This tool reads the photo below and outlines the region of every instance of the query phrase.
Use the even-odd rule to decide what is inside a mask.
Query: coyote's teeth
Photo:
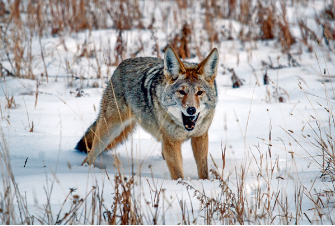
[[[199,113],[195,116],[187,116],[182,113],[183,123],[186,130],[190,131],[194,129],[196,122],[200,113]]]

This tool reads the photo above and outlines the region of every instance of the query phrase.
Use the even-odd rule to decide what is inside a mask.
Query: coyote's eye
[[[198,95],[202,95],[203,93],[203,91],[199,91],[195,94]]]
[[[182,95],[186,95],[186,92],[183,90],[179,90],[179,93]]]

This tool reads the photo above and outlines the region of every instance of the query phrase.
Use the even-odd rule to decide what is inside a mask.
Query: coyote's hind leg
[[[108,118],[100,117],[98,118],[96,126],[95,134],[92,146],[91,151],[89,151],[87,157],[83,163],[93,164],[95,160],[100,153],[108,148],[113,148],[127,138],[128,136],[133,130],[136,124],[133,117],[124,117],[122,121],[117,115],[113,117]],[[127,114],[122,114],[125,115]]]

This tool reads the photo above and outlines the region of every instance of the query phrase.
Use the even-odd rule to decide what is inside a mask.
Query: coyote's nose
[[[187,113],[190,115],[194,115],[196,113],[196,109],[194,107],[191,107],[187,108]]]

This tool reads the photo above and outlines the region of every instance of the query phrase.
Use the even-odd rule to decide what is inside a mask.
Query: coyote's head
[[[175,122],[183,126],[188,131],[192,131],[195,127],[196,123],[202,120],[206,115],[208,110],[215,108],[217,97],[215,81],[215,76],[216,78],[219,58],[218,50],[216,48],[212,50],[205,60],[198,64],[193,64],[181,61],[170,45],[165,51],[164,64],[164,73],[167,81],[163,92],[162,99],[163,99],[162,103],[172,117]]]

